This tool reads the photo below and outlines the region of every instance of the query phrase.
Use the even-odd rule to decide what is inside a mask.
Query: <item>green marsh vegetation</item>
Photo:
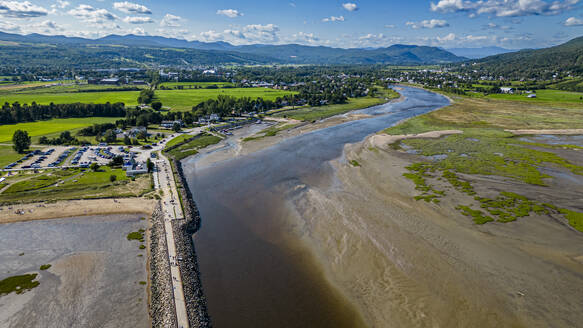
[[[14,292],[17,294],[21,294],[34,288],[40,285],[40,282],[35,280],[37,276],[36,272],[33,274],[28,274],[16,276],[9,277],[4,279],[0,281],[0,297]]]
[[[479,197],[470,182],[461,178],[460,174],[504,177],[523,182],[527,185],[546,186],[551,177],[543,173],[539,169],[546,166],[558,167],[578,175],[583,175],[583,166],[571,163],[555,153],[532,148],[578,150],[582,147],[574,145],[549,145],[523,141],[504,129],[564,129],[580,127],[583,120],[583,110],[575,111],[571,108],[530,106],[507,101],[494,101],[472,99],[465,97],[456,97],[456,103],[443,109],[413,118],[399,125],[382,131],[389,134],[412,134],[438,130],[459,129],[464,133],[433,139],[407,139],[392,145],[393,150],[403,148],[415,150],[417,154],[429,157],[433,160],[413,164],[407,167],[408,172],[403,175],[412,181],[421,193],[415,199],[436,203],[445,195],[445,191],[436,189],[434,181],[441,181],[461,192],[473,197],[475,209],[469,204],[456,206],[464,215],[472,217],[476,224],[484,224],[488,222],[509,222],[533,214],[562,215],[574,229],[583,231],[583,214],[569,209],[562,209],[550,204],[539,203],[517,194],[502,192],[493,199]]]

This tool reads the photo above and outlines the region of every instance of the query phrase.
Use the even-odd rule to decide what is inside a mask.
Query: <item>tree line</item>
[[[0,124],[11,124],[59,118],[105,117],[122,117],[126,116],[126,111],[123,103],[87,104],[82,103],[64,104],[56,104],[52,103],[48,105],[40,105],[33,102],[29,105],[16,102],[12,104],[6,102],[0,109]]]

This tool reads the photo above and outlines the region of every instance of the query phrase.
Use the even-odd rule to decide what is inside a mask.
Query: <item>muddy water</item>
[[[202,228],[194,237],[210,313],[215,327],[351,327],[366,326],[360,315],[340,291],[333,287],[316,261],[312,251],[295,236],[293,227],[287,219],[291,214],[285,202],[296,193],[299,185],[313,186],[330,185],[334,181],[329,161],[339,157],[345,144],[361,141],[368,135],[410,117],[447,105],[448,101],[442,96],[414,88],[404,88],[401,93],[408,98],[403,102],[383,105],[359,111],[374,116],[368,119],[354,121],[312,132],[289,139],[259,152],[206,166],[197,166],[197,158],[188,159],[184,165],[189,182],[203,219]]]

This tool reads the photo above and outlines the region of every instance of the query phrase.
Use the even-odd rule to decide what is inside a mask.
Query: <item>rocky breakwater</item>
[[[164,217],[159,204],[153,213],[151,220],[151,225],[149,237],[150,241],[150,260],[149,264],[151,289],[150,302],[150,316],[152,320],[152,327],[156,328],[159,327],[177,327],[177,323],[174,300],[172,289],[170,266],[163,221]]]
[[[178,192],[181,198],[185,219],[172,221],[172,225],[176,244],[177,258],[182,258],[178,262],[182,278],[184,294],[185,298],[190,327],[211,327],[211,322],[208,314],[206,298],[203,291],[197,259],[192,236],[200,228],[200,215],[186,182],[181,163],[176,160],[172,160],[173,171],[176,173],[178,179],[177,184]]]

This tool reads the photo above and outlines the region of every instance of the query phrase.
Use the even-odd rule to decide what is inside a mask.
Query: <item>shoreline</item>
[[[140,198],[122,198],[118,199],[111,198],[107,199],[69,200],[47,203],[44,202],[36,203],[5,205],[0,208],[0,224],[31,221],[56,219],[72,217],[124,214],[144,214],[149,216],[153,213],[156,201],[150,199]]]

